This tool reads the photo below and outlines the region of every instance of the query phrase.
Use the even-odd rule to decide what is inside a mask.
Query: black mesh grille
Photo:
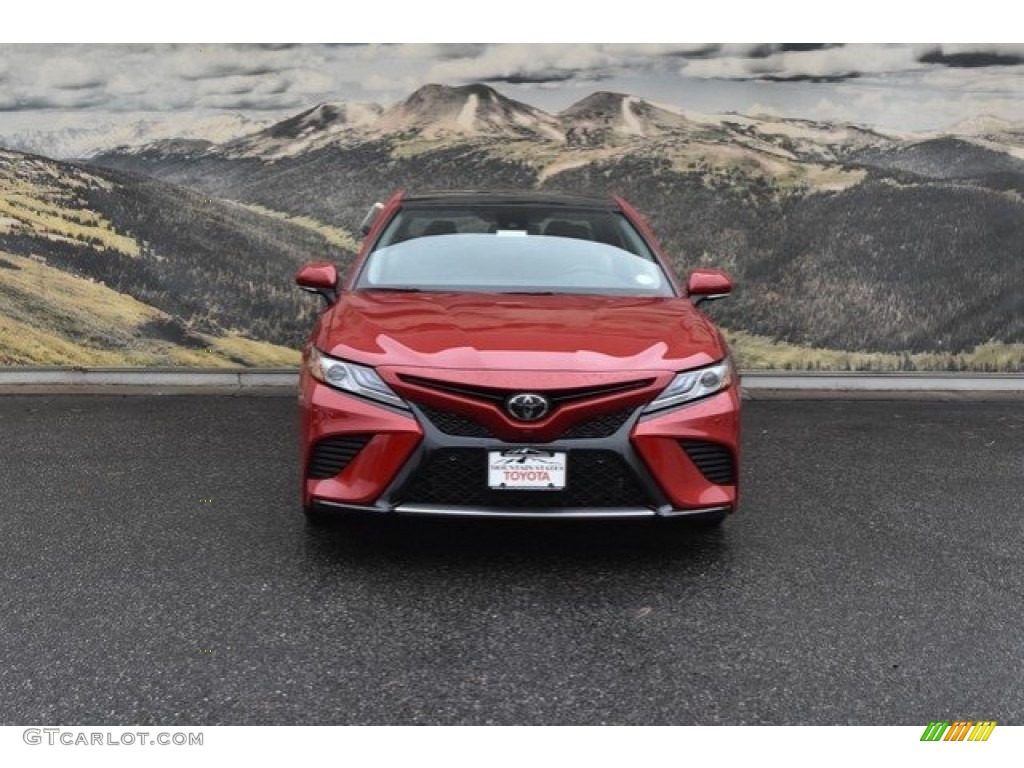
[[[725,446],[711,442],[692,440],[680,440],[680,444],[691,460],[708,480],[713,483],[725,485],[735,484],[735,467],[732,452]]]
[[[421,411],[439,431],[448,435],[481,438],[490,438],[495,436],[488,428],[471,418],[455,413],[418,405]],[[633,412],[631,408],[602,415],[576,424],[560,435],[558,439],[573,439],[602,438],[612,436],[627,421]]]
[[[419,404],[420,409],[439,431],[449,435],[485,438],[493,437],[492,433],[484,426],[471,418],[456,413],[430,408]]]
[[[407,483],[398,496],[399,503],[481,507],[525,508],[534,507],[548,508],[650,506],[650,500],[632,471],[619,455],[612,451],[592,450],[578,450],[567,452],[567,487],[560,491],[528,490],[492,490],[488,487],[487,466],[487,451],[483,449],[456,448],[435,451]]]
[[[371,437],[367,435],[346,435],[329,437],[317,442],[313,448],[307,470],[307,476],[314,479],[323,479],[332,477],[343,471],[368,442]]]
[[[633,409],[631,408],[602,415],[592,419],[575,424],[561,435],[561,439],[605,438],[613,435],[631,416]]]

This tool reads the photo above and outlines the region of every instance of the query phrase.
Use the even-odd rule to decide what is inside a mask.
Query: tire
[[[703,530],[708,531],[720,528],[728,515],[722,511],[701,516],[696,516],[692,518],[682,521],[686,526],[696,530]]]
[[[338,519],[341,516],[331,512],[325,511],[321,508],[313,506],[304,506],[303,510],[307,524],[318,527],[325,526]]]
[[[710,531],[720,528],[722,524],[730,514],[725,512],[712,512],[704,514],[688,516],[682,516],[674,518],[666,518],[666,523],[681,530],[692,531]]]

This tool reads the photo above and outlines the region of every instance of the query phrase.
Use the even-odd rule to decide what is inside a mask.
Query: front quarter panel
[[[370,504],[380,496],[405,464],[422,438],[422,430],[411,414],[404,414],[332,389],[315,380],[304,369],[300,376],[300,435],[303,502],[307,507],[314,496],[355,504]],[[307,478],[306,469],[314,446],[320,439],[338,435],[371,435],[369,442],[342,472],[332,478],[322,479]]]
[[[668,410],[662,414],[655,414],[638,422],[632,436],[633,445],[674,508],[683,509],[720,505],[735,506],[738,499],[738,481],[733,485],[719,485],[709,482],[689,459],[679,443],[682,438],[712,442],[727,447],[733,454],[734,466],[738,469],[740,465],[740,402],[738,386],[734,383],[725,391],[690,405]]]

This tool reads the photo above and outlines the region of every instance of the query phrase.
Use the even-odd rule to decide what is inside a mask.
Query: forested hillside
[[[344,253],[321,232],[152,179],[121,172],[82,167],[4,150],[0,155],[0,253],[24,257],[107,288],[157,310],[157,314],[139,325],[131,343],[142,349],[148,338],[159,347],[208,348],[211,338],[255,339],[279,350],[275,356],[281,363],[297,360],[294,351],[312,321],[316,304],[296,289],[292,281],[297,266],[310,259],[344,259]],[[50,291],[47,312],[22,285],[15,291],[12,273],[23,263],[9,258],[0,273],[0,290],[10,316],[22,311],[22,321],[43,328],[61,313],[61,294]],[[262,357],[243,354],[239,348],[233,362],[249,363]],[[68,325],[63,338],[76,337],[74,326]]]

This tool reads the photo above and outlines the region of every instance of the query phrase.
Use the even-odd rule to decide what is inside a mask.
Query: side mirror
[[[331,262],[315,262],[302,266],[295,275],[295,283],[303,290],[307,292],[318,294],[324,298],[328,305],[332,304],[337,301],[338,289],[338,273],[336,268]]]
[[[687,294],[692,298],[695,306],[704,302],[724,298],[730,294],[733,288],[733,282],[727,274],[718,269],[696,269],[689,274],[686,285]]]

